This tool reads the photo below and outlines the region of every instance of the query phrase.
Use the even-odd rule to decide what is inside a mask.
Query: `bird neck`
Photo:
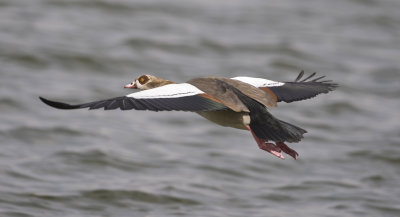
[[[154,88],[159,87],[170,84],[174,84],[176,82],[174,82],[167,80],[159,78],[160,79],[158,79],[155,81],[151,82],[147,84],[147,89],[151,89]]]

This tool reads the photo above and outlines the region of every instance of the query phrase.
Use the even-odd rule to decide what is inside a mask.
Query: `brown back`
[[[234,111],[239,112],[243,111],[245,112],[249,112],[248,108],[242,102],[239,98],[232,90],[229,86],[232,86],[251,98],[268,107],[275,107],[277,104],[277,97],[272,93],[268,93],[258,88],[246,83],[240,81],[227,78],[219,77],[205,77],[201,78],[196,78],[186,82],[195,86],[206,93],[214,97],[219,100],[225,105]]]

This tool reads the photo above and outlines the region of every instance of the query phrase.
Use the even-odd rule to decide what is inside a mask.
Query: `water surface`
[[[2,0],[0,4],[0,206],[0,216],[210,216],[215,217],[238,216],[319,216],[398,216],[400,212],[400,118],[399,114],[400,76],[400,3],[396,0],[344,0],[268,1],[254,0],[212,1],[70,0]],[[216,126],[191,113],[127,111],[61,111],[46,106],[38,100],[38,96],[76,103],[129,94],[122,86],[144,72],[180,82],[199,76],[252,76],[291,82],[301,70],[322,74],[339,83],[340,89],[307,101],[281,105],[271,111],[275,116],[309,130],[303,141],[291,145],[300,153],[300,158],[280,160],[260,150],[248,132]]]

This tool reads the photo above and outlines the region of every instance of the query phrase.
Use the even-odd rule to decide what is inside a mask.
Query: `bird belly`
[[[246,112],[223,111],[222,111],[209,111],[205,112],[197,112],[199,115],[205,118],[210,121],[222,126],[235,128],[240,129],[247,130],[246,124],[247,125],[251,124],[250,123],[250,117],[248,113]]]

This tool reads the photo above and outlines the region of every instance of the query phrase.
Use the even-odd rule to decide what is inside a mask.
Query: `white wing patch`
[[[130,97],[138,99],[145,99],[164,98],[176,98],[188,96],[191,96],[199,94],[203,94],[204,92],[192,85],[187,83],[182,83],[180,84],[170,84],[163,86],[147,90],[145,90],[127,95],[127,97]]]
[[[256,87],[266,87],[281,86],[285,84],[285,83],[269,80],[261,78],[247,77],[242,76],[240,77],[235,77],[230,79],[232,79],[241,81],[247,83]]]

